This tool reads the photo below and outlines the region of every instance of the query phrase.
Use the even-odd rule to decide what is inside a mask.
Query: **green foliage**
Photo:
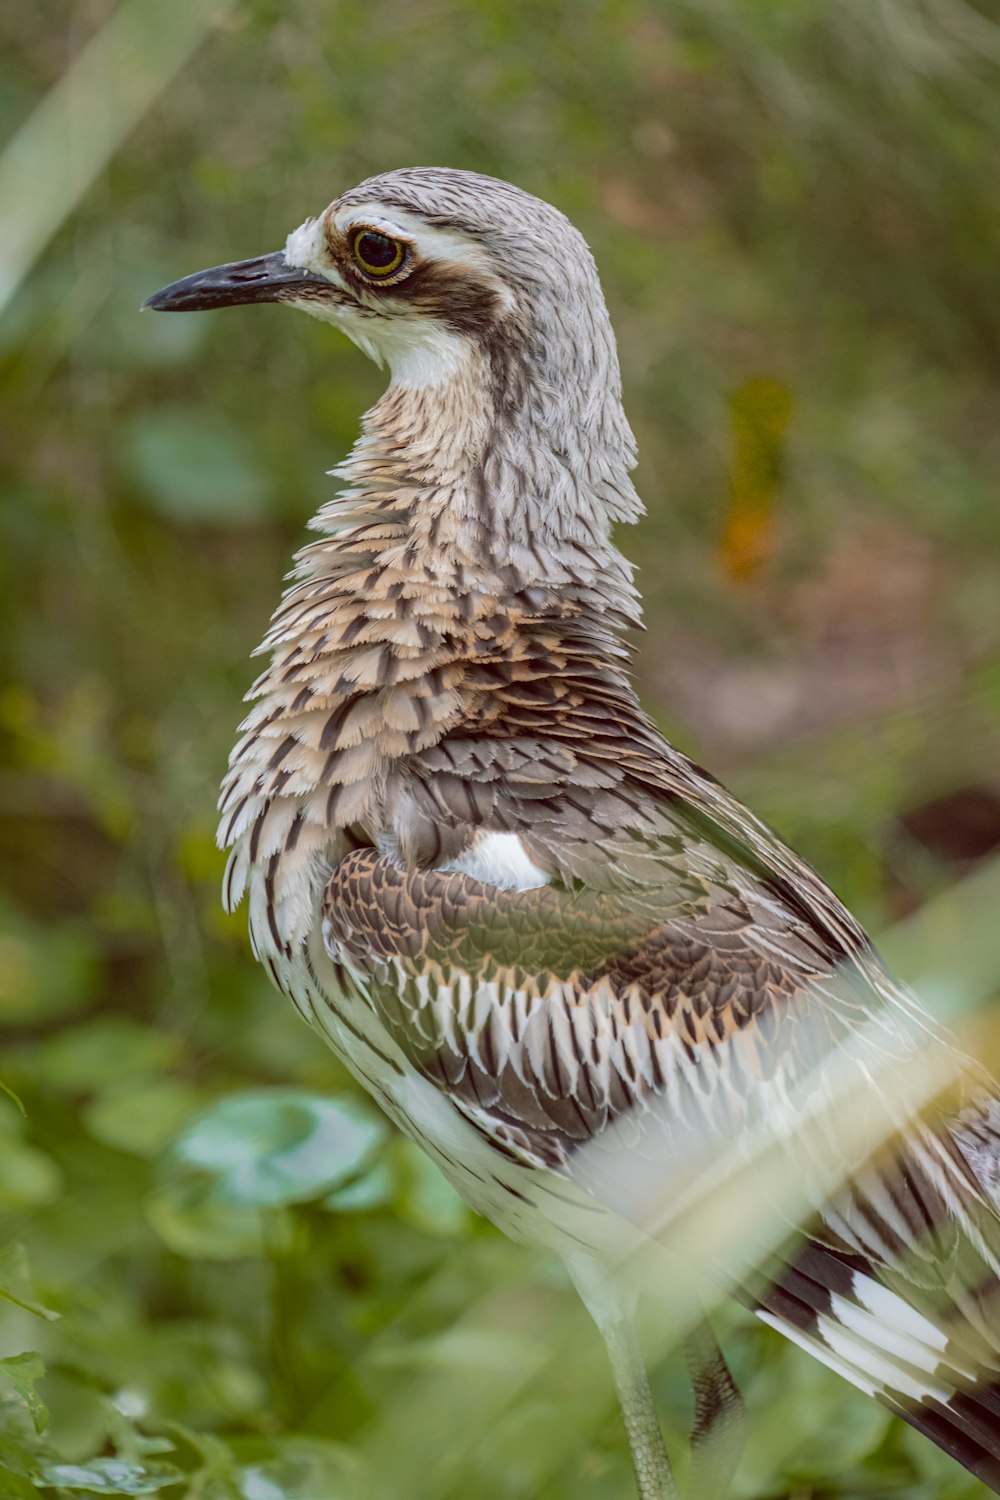
[[[268,251],[342,187],[394,164],[435,161],[495,172],[557,201],[593,243],[618,332],[649,517],[622,544],[641,561],[649,629],[638,666],[643,694],[676,740],[726,778],[809,856],[875,928],[907,914],[955,883],[1000,837],[1000,563],[995,512],[998,468],[1000,31],[989,3],[899,0],[551,0],[230,6],[176,78],[199,8],[132,4],[104,54],[113,72],[73,116],[79,157],[52,139],[10,221],[63,224],[1,321],[0,795],[5,877],[0,926],[0,1495],[159,1494],[166,1500],[622,1500],[630,1471],[598,1338],[550,1261],[503,1241],[464,1207],[427,1159],[396,1135],[251,964],[242,918],[221,913],[212,806],[262,632],[285,568],[382,378],[329,330],[273,307],[189,317],[138,316],[145,295],[197,267]],[[973,1500],[984,1493],[945,1457],[776,1336],[727,1310],[721,1328],[749,1402],[753,1436],[738,1490],[742,1500]],[[13,131],[115,7],[9,0],[2,25],[0,120]],[[931,947],[914,964],[995,983],[995,959],[966,949],[962,924],[936,905]],[[653,1374],[669,1442],[680,1447],[689,1418],[680,1363],[671,1356]],[[82,161],[99,166],[102,139],[109,163],[72,213]],[[993,886],[972,902],[985,931],[996,908]]]
[[[115,1495],[138,1495],[154,1493],[177,1484],[184,1478],[175,1466],[163,1464],[132,1464],[119,1459],[96,1458],[85,1464],[55,1463],[46,1465],[41,1472],[41,1482],[64,1491],[79,1491]]]
[[[174,1141],[164,1159],[160,1185],[146,1207],[152,1224],[167,1245],[179,1253],[227,1259],[288,1246],[291,1227],[287,1221],[269,1211],[311,1200],[347,1182],[364,1196],[365,1167],[386,1130],[379,1120],[352,1100],[319,1097],[291,1091],[272,1091],[228,1098],[195,1119]]]
[[[239,426],[208,414],[193,405],[179,405],[138,412],[123,424],[120,439],[120,457],[125,477],[143,498],[170,521],[206,525],[257,525],[268,513],[268,485],[264,469],[246,445],[246,435]]]
[[[48,1425],[49,1413],[35,1389],[35,1384],[44,1374],[44,1365],[38,1353],[30,1351],[0,1360],[0,1374],[5,1382],[11,1385],[24,1402],[32,1421],[36,1433],[42,1433]]]

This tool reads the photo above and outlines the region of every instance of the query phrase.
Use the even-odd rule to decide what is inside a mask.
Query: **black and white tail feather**
[[[1000,1102],[994,1099],[937,1131],[923,1125],[857,1176],[801,1238],[770,1264],[743,1296],[759,1317],[911,1424],[1000,1494],[1000,1215]]]

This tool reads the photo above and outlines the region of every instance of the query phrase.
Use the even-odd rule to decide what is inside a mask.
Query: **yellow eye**
[[[362,228],[355,232],[351,241],[351,247],[354,258],[366,275],[375,278],[385,278],[399,270],[405,259],[407,248],[404,243],[372,229]]]

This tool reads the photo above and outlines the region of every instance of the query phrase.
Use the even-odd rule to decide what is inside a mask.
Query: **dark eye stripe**
[[[403,242],[371,229],[361,228],[354,233],[351,243],[352,254],[357,264],[369,277],[384,278],[394,273],[403,265],[407,249]]]

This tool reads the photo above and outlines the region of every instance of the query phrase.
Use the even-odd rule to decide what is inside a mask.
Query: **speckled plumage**
[[[650,1228],[621,1181],[622,1152],[641,1162],[652,1190],[684,1154],[710,1161],[768,1121],[793,1119],[823,1062],[862,1040],[850,1067],[907,1066],[933,1027],[882,969],[864,933],[823,881],[715,781],[662,739],[634,697],[622,631],[639,619],[630,568],[610,539],[611,524],[639,513],[613,337],[590,252],[562,214],[511,186],[472,174],[413,168],[364,182],[290,236],[276,295],[336,324],[393,372],[340,476],[346,487],[321,509],[261,650],[268,658],[223,787],[220,841],[231,850],[225,901],[232,908],[248,890],[253,947],[275,979],[397,1121],[423,1143],[468,1199],[512,1234],[552,1245],[567,1258],[615,1353],[617,1335],[598,1305],[592,1267]],[[862,1148],[842,1164],[848,1180],[740,1291],[753,1309],[900,1413],[1000,1491],[1000,1264],[998,1106],[970,1070],[966,1114],[929,1113],[865,1162]],[[626,1352],[615,1366],[645,1497],[674,1494],[670,1477]],[[359,223],[408,246],[400,275],[379,286],[360,271],[350,249]]]

